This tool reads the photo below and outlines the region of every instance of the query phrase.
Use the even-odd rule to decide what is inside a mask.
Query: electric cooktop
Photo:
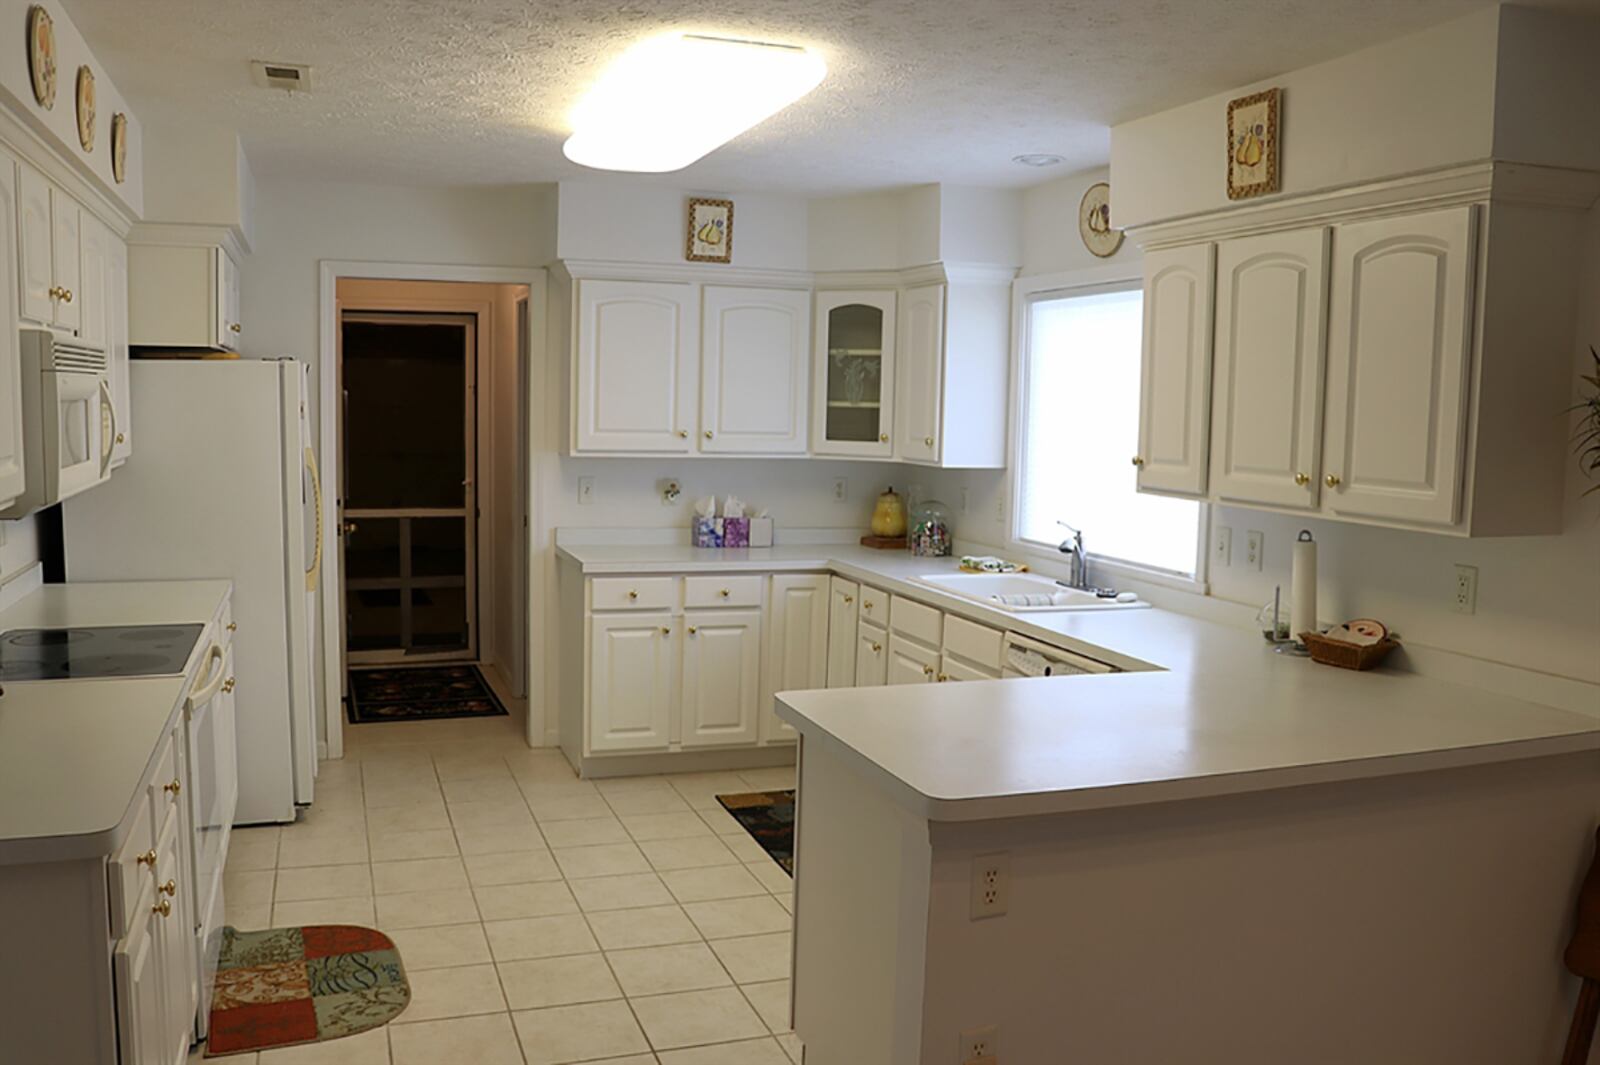
[[[15,681],[169,675],[182,673],[204,624],[15,629],[0,634],[0,680]]]

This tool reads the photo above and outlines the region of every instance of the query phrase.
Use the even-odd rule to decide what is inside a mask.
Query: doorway
[[[346,650],[349,665],[365,665],[477,660],[479,651],[476,471],[478,467],[477,382],[480,323],[476,314],[350,310],[342,312],[342,461]]]

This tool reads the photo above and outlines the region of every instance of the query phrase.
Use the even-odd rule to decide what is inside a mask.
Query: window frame
[[[1055,545],[1023,538],[1020,525],[1025,420],[1028,413],[1028,357],[1033,303],[1055,299],[1143,289],[1143,275],[1138,264],[1107,265],[1079,270],[1022,277],[1013,282],[1012,303],[1011,386],[1006,497],[1009,512],[1006,521],[1007,546],[1010,551],[1043,562],[1063,563],[1064,558]],[[1212,507],[1201,498],[1196,533],[1194,574],[1190,575],[1149,566],[1095,551],[1092,530],[1086,530],[1086,554],[1097,579],[1130,580],[1202,595],[1209,594],[1208,571]]]

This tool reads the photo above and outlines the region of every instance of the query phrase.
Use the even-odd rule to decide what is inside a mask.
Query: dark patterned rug
[[[791,789],[716,796],[718,801],[786,872],[793,876],[794,860],[794,815],[795,791]]]
[[[352,723],[505,715],[507,711],[491,691],[475,665],[452,665],[362,669],[352,669],[349,674],[350,686],[348,717]]]
[[[385,1024],[404,1010],[412,997],[401,960],[392,940],[375,930],[356,926],[328,925],[279,928],[253,932],[224,928],[213,995],[206,1056],[211,1057],[327,1040],[354,1034]]]

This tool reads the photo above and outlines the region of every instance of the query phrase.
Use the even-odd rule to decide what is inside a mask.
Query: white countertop
[[[121,824],[146,775],[160,739],[180,709],[186,681],[184,674],[155,677],[7,682],[0,700],[0,865],[107,855],[120,843]],[[230,587],[227,581],[176,581],[172,582],[87,583],[44,586],[0,614],[0,631],[33,627],[208,623]]]
[[[956,821],[1055,813],[1225,794],[1600,749],[1600,720],[1393,669],[1355,673],[1274,654],[1256,634],[1160,609],[1011,614],[910,581],[913,576],[956,571],[956,563],[846,545],[727,550],[570,544],[559,550],[586,573],[616,573],[829,570],[1000,628],[1022,633],[1131,670],[1107,675],[780,693],[776,712],[816,744],[847,758],[914,812],[931,820]]]

